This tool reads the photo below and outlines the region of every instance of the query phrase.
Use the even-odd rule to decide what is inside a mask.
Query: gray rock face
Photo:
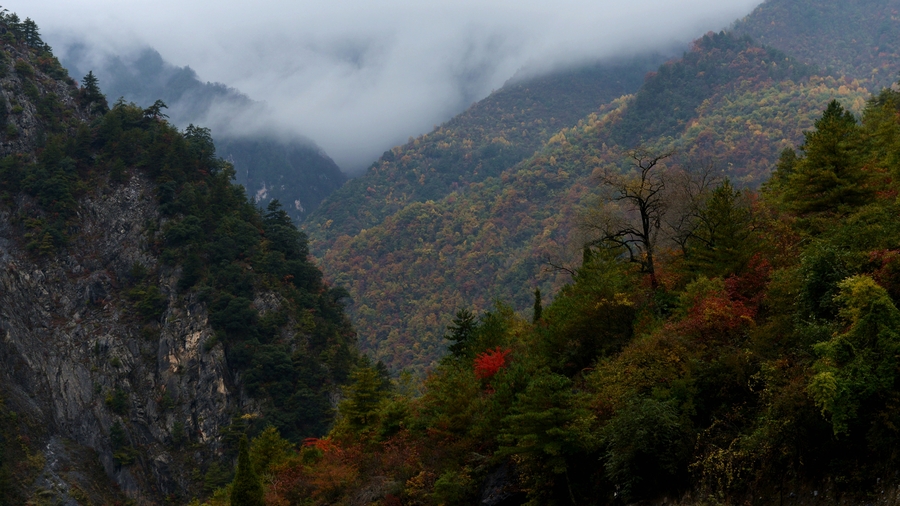
[[[81,202],[78,228],[65,252],[53,258],[35,260],[16,242],[11,217],[0,210],[0,389],[8,405],[43,426],[48,437],[63,438],[96,453],[105,471],[137,504],[155,504],[166,496],[187,497],[196,493],[194,468],[200,461],[220,451],[220,429],[230,424],[232,415],[259,411],[257,406],[242,395],[227,366],[221,345],[209,346],[212,334],[204,305],[193,296],[179,295],[175,289],[179,273],[158,264],[149,247],[160,224],[150,183],[136,175],[129,182]],[[168,301],[161,320],[147,324],[131,313],[132,303],[126,295],[131,270],[137,263],[158,274],[154,281]],[[126,435],[118,446],[132,449],[132,458],[117,460],[110,430],[118,423]],[[192,453],[176,449],[191,444]]]
[[[44,129],[39,116],[40,102],[52,102],[82,120],[88,120],[86,113],[78,108],[75,99],[78,89],[74,82],[55,79],[43,73],[40,68],[35,68],[32,56],[22,52],[22,48],[11,44],[4,44],[2,48],[6,55],[0,62],[0,98],[4,107],[0,108],[0,121],[0,157],[15,153],[31,154],[39,143]]]

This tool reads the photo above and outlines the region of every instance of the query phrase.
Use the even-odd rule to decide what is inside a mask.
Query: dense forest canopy
[[[863,81],[874,90],[893,84],[900,69],[898,40],[900,40],[900,2],[893,0],[860,0],[840,2],[826,2],[814,0],[768,0],[755,9],[753,13],[735,23],[733,28],[736,33],[750,36],[762,44],[778,49],[794,56],[806,63],[816,65],[822,70],[836,76],[845,76]]]
[[[683,223],[681,240],[659,240],[655,279],[615,241],[594,241],[584,247],[582,263],[547,307],[535,300],[535,314],[523,316],[502,303],[477,315],[465,309],[457,311],[445,337],[450,347],[417,395],[402,378],[387,385],[374,367],[358,368],[345,392],[338,421],[328,438],[311,440],[296,454],[271,467],[267,500],[327,504],[363,494],[383,504],[500,504],[500,499],[519,504],[627,504],[646,499],[687,497],[690,503],[771,504],[790,494],[814,494],[822,500],[854,502],[881,492],[883,480],[893,484],[899,440],[897,403],[900,381],[900,279],[896,152],[900,152],[900,93],[887,89],[869,98],[859,117],[832,100],[797,145],[784,151],[773,174],[759,192],[739,188],[720,176],[689,195],[690,205],[669,209]],[[673,172],[660,156],[646,171],[655,176]],[[627,157],[622,163],[641,165],[642,158]]]
[[[855,113],[862,109],[868,92],[856,81],[814,76],[811,68],[780,53],[726,33],[711,33],[698,40],[683,58],[662,64],[636,93],[608,103],[570,127],[556,131],[539,151],[495,175],[459,187],[438,199],[402,204],[380,221],[354,232],[361,214],[344,222],[337,213],[328,222],[316,217],[306,225],[325,270],[336,283],[346,286],[356,304],[351,308],[363,348],[396,370],[408,367],[421,372],[434,365],[445,350],[440,336],[450,320],[447,306],[486,310],[499,298],[522,312],[532,305],[531,294],[537,286],[550,297],[571,278],[551,265],[573,265],[580,259],[578,210],[596,200],[596,171],[624,168],[625,153],[639,144],[652,151],[678,153],[668,163],[687,168],[709,167],[720,174],[728,174],[737,186],[758,187],[778,161],[781,151],[801,141],[827,103],[836,97]],[[339,194],[367,209],[394,209],[378,189],[352,192],[349,185]],[[380,181],[382,168],[373,168],[370,174],[353,181],[355,187]],[[420,139],[418,150],[429,144],[428,139]],[[392,169],[389,174],[412,176]]]

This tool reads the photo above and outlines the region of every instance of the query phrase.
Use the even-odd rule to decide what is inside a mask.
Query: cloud
[[[203,80],[225,83],[268,105],[273,125],[311,137],[346,170],[358,170],[374,160],[384,149],[429,130],[500,86],[523,67],[547,68],[684,43],[708,31],[722,28],[751,11],[759,0],[685,0],[678,2],[658,0],[562,0],[554,2],[527,0],[402,0],[360,1],[258,0],[254,2],[191,0],[7,0],[3,6],[37,22],[46,41],[56,48],[81,39],[100,53],[122,54],[150,45],[172,64],[192,67]]]

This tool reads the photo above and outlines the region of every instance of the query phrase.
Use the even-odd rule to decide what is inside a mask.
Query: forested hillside
[[[354,332],[343,312],[344,291],[330,288],[308,256],[307,238],[275,200],[262,211],[233,183],[234,167],[217,155],[209,129],[193,126],[180,131],[165,120],[161,101],[144,108],[119,101],[110,107],[92,73],[78,87],[41,39],[37,24],[4,11],[0,16],[2,48],[0,52],[0,109],[4,126],[0,139],[0,331],[5,336],[0,351],[0,425],[0,504],[30,504],[35,502],[111,504],[125,496],[137,501],[180,501],[230,482],[239,437],[271,425],[294,442],[326,432],[332,418],[331,398],[358,362]]]
[[[896,504],[897,481],[900,326],[900,229],[899,214],[900,93],[888,89],[869,98],[859,117],[836,101],[827,102],[797,144],[781,153],[761,191],[739,189],[722,173],[689,172],[669,150],[671,140],[619,152],[595,164],[607,214],[583,211],[599,234],[585,247],[569,281],[545,307],[538,295],[524,316],[503,303],[480,315],[458,311],[446,335],[449,352],[432,371],[419,396],[404,377],[388,385],[375,367],[358,368],[340,406],[340,418],[328,438],[308,440],[302,447],[257,466],[265,475],[266,504],[387,504],[458,505],[659,504]],[[698,42],[698,52],[731,54],[732,60],[761,63],[766,51],[719,34]],[[593,137],[629,113],[626,105],[564,134],[574,148],[579,135]],[[653,242],[636,232],[619,236],[618,225],[649,220]],[[552,185],[560,171],[532,175],[534,185]],[[805,123],[808,116],[783,108],[785,123]],[[810,95],[827,80],[792,85]],[[575,150],[560,146],[540,156],[561,158]],[[771,87],[751,84],[743,93],[768,93]],[[266,448],[266,439],[258,439],[250,448]]]
[[[260,123],[267,113],[265,104],[255,101],[238,91],[219,83],[202,82],[190,67],[178,67],[165,62],[156,50],[146,48],[131,56],[108,56],[98,63],[90,48],[82,44],[74,44],[66,49],[63,61],[66,67],[82,75],[92,70],[112,102],[121,98],[145,108],[160,99],[168,106],[163,112],[172,124],[182,128],[194,123],[210,127],[218,153],[235,167],[235,180],[245,187],[250,197],[263,208],[274,199],[283,203],[285,210],[295,221],[300,222],[332,192],[341,187],[347,179],[333,160],[309,139],[271,129]]]
[[[845,76],[862,81],[876,90],[894,83],[900,70],[900,0],[819,1],[815,0],[767,0],[750,15],[735,24],[734,31],[738,34],[751,36],[760,44],[780,49],[835,76]]]
[[[411,204],[437,200],[492,177],[530,156],[561,128],[571,125],[610,100],[639,89],[647,72],[655,68],[662,59],[657,54],[618,62],[611,62],[559,72],[546,76],[516,79],[432,132],[386,152],[364,175],[350,181],[323,203],[322,208],[312,216],[306,229],[312,235],[314,252],[321,255],[337,237],[357,235],[362,230],[380,224],[384,219]]]
[[[339,235],[317,247],[328,274],[338,284],[347,287],[356,303],[353,309],[363,346],[393,368],[411,367],[420,371],[432,365],[445,352],[441,337],[455,307],[478,311],[489,309],[498,298],[520,311],[529,307],[535,287],[552,294],[569,279],[566,270],[551,266],[573,267],[579,256],[579,211],[596,203],[596,171],[621,164],[623,152],[638,146],[658,152],[675,151],[674,164],[691,169],[707,168],[718,174],[728,174],[739,185],[757,186],[768,174],[783,149],[798,142],[828,101],[838,97],[851,110],[860,111],[868,92],[856,81],[817,77],[810,68],[777,51],[756,46],[749,40],[723,33],[704,36],[681,59],[664,64],[651,74],[638,92],[608,104],[571,127],[557,131],[538,154],[498,174],[462,187],[438,200],[411,203],[356,234]],[[329,237],[327,229],[348,226],[336,216],[331,224],[318,218],[306,226],[313,238]],[[358,185],[380,178],[378,166],[353,183]]]

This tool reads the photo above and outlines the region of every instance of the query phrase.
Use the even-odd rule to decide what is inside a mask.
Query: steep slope
[[[266,107],[234,89],[219,83],[202,82],[190,67],[178,67],[167,63],[154,49],[146,48],[129,57],[117,55],[104,58],[98,64],[90,48],[81,43],[66,48],[63,63],[74,72],[84,75],[92,69],[111,100],[121,98],[145,107],[160,99],[169,107],[165,112],[173,124],[183,128],[190,124],[202,124],[211,127],[218,153],[235,165],[236,179],[263,208],[274,198],[283,203],[291,216],[299,222],[318,206],[325,197],[342,186],[347,179],[333,160],[309,139],[267,131],[260,121],[266,114]]]
[[[233,167],[217,157],[208,129],[194,128],[181,132],[161,118],[158,109],[119,104],[109,109],[99,89],[90,84],[79,89],[39,37],[36,26],[3,12],[0,23],[6,30],[0,52],[0,90],[6,126],[0,133],[0,367],[0,498],[6,503],[114,504],[127,498],[137,504],[179,503],[229,482],[238,436],[272,424],[293,441],[325,433],[330,421],[330,400],[355,363],[354,334],[342,312],[342,291],[330,289],[307,257],[306,237],[293,226],[289,215],[273,204],[263,214],[232,181]]]
[[[469,185],[495,176],[532,154],[560,128],[570,125],[610,100],[638,89],[647,73],[663,60],[658,54],[617,62],[610,62],[533,78],[515,79],[432,132],[386,152],[365,174],[350,181],[330,197],[310,219],[308,227],[316,254],[328,248],[332,241],[343,235],[352,236],[410,205],[442,198]]]
[[[331,158],[306,139],[281,140],[276,136],[267,136],[263,134],[242,135],[220,135],[215,140],[217,153],[235,166],[235,181],[244,186],[253,200],[263,207],[273,200],[278,200],[295,221],[302,222],[332,193],[339,189],[348,179]]]
[[[838,76],[846,76],[863,81],[874,90],[896,83],[900,62],[900,1],[894,0],[821,1],[815,0],[767,0],[749,15],[735,24],[733,30],[738,34],[752,36],[758,43],[782,50],[809,64],[813,64]]]
[[[832,100],[800,144],[783,156],[761,192],[739,190],[725,180],[693,194],[693,207],[669,208],[661,217],[684,219],[690,232],[676,253],[658,262],[660,282],[654,285],[613,240],[588,246],[571,282],[533,318],[501,307],[476,320],[461,312],[450,331],[453,345],[424,383],[422,395],[412,396],[401,381],[379,388],[374,370],[356,373],[329,439],[315,441],[276,470],[266,495],[272,503],[302,500],[313,506],[323,506],[365,497],[367,503],[441,505],[745,505],[897,504],[900,500],[897,460],[900,383],[900,224],[899,220],[900,91],[886,89],[868,99],[860,119]],[[629,176],[633,196],[643,173],[664,182],[671,166],[645,164]],[[669,203],[674,194],[654,184]]]
[[[393,367],[426,368],[443,353],[442,333],[456,307],[488,309],[497,298],[520,310],[530,307],[535,286],[548,293],[569,280],[567,272],[551,268],[547,259],[570,266],[580,240],[575,229],[583,210],[593,204],[593,171],[601,167],[621,166],[627,150],[639,145],[656,152],[678,149],[677,165],[711,167],[748,184],[758,184],[769,172],[783,149],[797,143],[827,102],[836,97],[855,110],[862,108],[867,91],[857,83],[812,76],[809,68],[781,54],[723,33],[703,37],[682,59],[665,64],[652,75],[637,94],[609,104],[573,127],[556,133],[541,153],[493,177],[468,185],[442,199],[409,205],[360,233],[336,238],[320,256],[336,283],[347,286],[357,304],[353,309],[363,346]],[[325,234],[312,228],[314,221],[308,226],[314,238]]]

